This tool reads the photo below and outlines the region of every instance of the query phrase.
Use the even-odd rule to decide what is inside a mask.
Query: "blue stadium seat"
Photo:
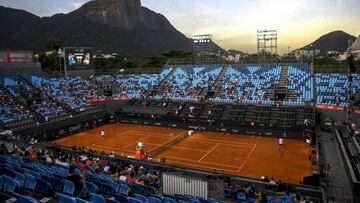
[[[54,192],[63,193],[64,186],[64,182],[63,179],[61,179],[57,177],[52,177],[51,180],[52,178],[51,184],[52,182],[52,188]]]
[[[51,196],[52,195],[52,191],[51,184],[43,180],[39,179],[35,180],[37,181],[36,183],[35,192],[43,195],[47,197]]]
[[[163,201],[161,202],[166,203],[175,203],[178,202],[174,199],[167,197],[163,197]]]
[[[131,191],[131,190],[128,185],[122,184],[120,184],[119,191],[119,193],[124,194],[128,196]]]
[[[162,202],[159,198],[153,197],[150,196],[149,199],[150,203],[162,203]]]
[[[64,194],[72,196],[74,195],[75,188],[74,184],[70,181],[64,179],[63,182],[64,180],[63,184],[64,182],[63,192]]]
[[[18,203],[37,203],[40,201],[38,201],[32,197],[30,196],[26,196],[15,193],[12,195],[17,199]]]
[[[142,201],[142,202],[147,203],[149,202],[149,199],[146,197],[142,195],[138,194],[134,194],[134,198],[135,198]]]
[[[4,175],[2,177],[4,181],[3,186],[2,192],[3,190],[3,192],[11,194],[15,192],[15,191],[20,189],[20,184],[15,180],[8,176]]]
[[[145,203],[140,200],[135,198],[129,197],[128,198],[128,203]]]
[[[25,176],[22,174],[18,172],[14,171],[13,172],[15,180],[16,180],[20,183],[21,189],[24,185],[25,181]]]
[[[86,181],[85,184],[85,194],[87,194],[87,195],[91,193],[93,193],[97,194],[99,191],[98,186],[91,182]]]
[[[79,203],[89,203],[91,202],[78,198],[76,198],[76,202]]]
[[[115,196],[115,199],[120,202],[123,203],[129,202],[128,201],[128,196],[123,194],[119,194]],[[156,203],[162,203],[160,202],[162,201],[158,202]]]
[[[25,176],[24,189],[27,190],[35,191],[36,181],[35,177],[29,174],[26,174],[25,172]]]
[[[77,203],[77,202],[76,198],[63,194],[59,193],[56,193],[56,197],[57,203]]]
[[[91,202],[94,203],[106,203],[106,200],[103,196],[92,193],[90,193]]]

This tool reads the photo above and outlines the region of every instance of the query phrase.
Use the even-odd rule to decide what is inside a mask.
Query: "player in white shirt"
[[[101,130],[100,135],[101,140],[103,141],[105,138],[105,131],[103,130]]]
[[[283,149],[284,147],[284,138],[280,137],[278,141],[279,149]]]

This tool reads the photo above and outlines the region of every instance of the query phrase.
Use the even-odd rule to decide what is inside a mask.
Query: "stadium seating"
[[[27,108],[23,104],[19,102],[19,94],[17,90],[19,88],[19,84],[15,77],[13,76],[8,76],[4,75],[6,76],[0,76],[0,122],[7,124],[17,122],[20,124],[31,122],[31,119],[34,117]]]
[[[116,86],[119,88],[118,93],[116,93],[112,96],[126,96],[138,98],[142,97],[144,92],[149,88],[159,82],[159,75],[155,74],[142,74],[140,75],[128,75],[126,76],[122,75],[118,75],[115,79],[116,83],[117,82]]]
[[[54,177],[61,177],[64,184],[62,192],[58,192],[54,195],[57,202],[63,202],[67,203],[72,202],[88,202],[83,200],[73,197],[74,189],[73,183],[65,179],[67,169],[62,166],[55,164],[51,164],[41,161],[33,162],[14,156],[6,156],[0,155],[1,162],[0,167],[0,182],[2,190],[1,191],[9,194],[24,202],[38,202],[37,200],[20,194],[15,194],[15,191],[28,190],[47,197],[51,197],[54,192],[56,183]],[[122,202],[137,202],[144,203],[149,202],[148,197],[144,196],[146,189],[142,186],[130,183],[131,182],[121,182],[117,183],[113,178],[106,174],[101,174],[87,171],[85,172],[86,186],[84,192],[88,194],[91,201],[94,202],[116,202],[116,201],[108,199],[101,195],[101,194],[113,196]],[[7,173],[11,173],[12,177],[2,174],[6,171],[4,167],[12,167],[12,165],[19,166],[16,170],[20,172],[12,173],[11,169]],[[106,188],[108,186],[115,188],[112,194],[107,193]],[[18,175],[22,175],[21,181],[24,182],[24,188],[18,180]],[[38,174],[36,179],[28,173]],[[131,197],[128,195],[135,194]],[[102,188],[100,192],[99,188]]]
[[[199,101],[199,95],[202,90],[206,89],[212,85],[219,74],[222,68],[219,66],[193,66],[195,67],[187,66],[181,66],[176,68],[172,76],[168,80],[165,84],[166,88],[166,91],[159,95],[155,95],[155,98],[167,98],[178,101]]]
[[[80,77],[69,78],[65,79],[61,78],[47,78],[43,76],[35,75],[30,76],[29,81],[36,87],[46,94],[51,96],[54,100],[61,104],[66,104],[69,108],[73,110],[78,110],[89,106],[91,105],[84,100],[84,95],[86,98],[86,94],[83,93],[88,91],[85,89],[86,85],[82,85]]]
[[[343,74],[331,73],[333,74],[318,74],[320,73],[316,74],[317,92],[317,104],[326,104],[336,106],[346,107],[348,106],[347,99],[347,94],[348,86],[347,75]]]
[[[307,101],[311,101],[313,98],[313,79],[311,76],[310,66],[301,64],[296,64],[298,65],[289,66],[287,78],[288,80],[287,84],[287,88],[290,90],[294,90],[294,92],[296,96],[293,98],[285,101],[285,105],[302,105]]]
[[[236,101],[241,101],[241,103],[254,104],[265,104],[269,105],[275,103],[265,96],[268,88],[272,86],[277,86],[279,83],[281,67],[280,66],[264,65],[247,65],[243,66],[237,66],[229,68],[225,75],[225,80],[222,85],[223,93],[211,101],[220,102],[233,103]]]
[[[208,90],[215,91],[214,95],[209,97],[207,101],[214,103],[233,104],[268,105],[280,104],[269,96],[269,89],[279,87],[283,66],[288,67],[285,88],[292,94],[280,103],[286,106],[302,106],[306,104],[323,104],[344,107],[348,107],[347,96],[347,89],[348,83],[346,74],[330,73],[318,73],[312,78],[309,64],[289,64],[281,65],[259,64],[235,65],[230,66],[216,65],[192,65],[166,66],[160,74],[103,75],[87,77],[50,78],[40,73],[33,73],[14,75],[0,75],[0,123],[9,128],[13,128],[27,124],[32,124],[50,121],[54,119],[63,118],[72,113],[85,111],[93,108],[87,99],[102,98],[108,98],[105,94],[105,89],[109,87],[115,97],[151,98],[157,100],[168,99],[178,102],[193,102],[206,101],[205,97]],[[360,89],[360,74],[353,74],[353,92],[357,93]],[[161,87],[153,94],[150,90],[154,87]],[[219,79],[220,73],[225,75]],[[34,94],[37,90],[41,95]],[[203,118],[206,114],[198,115]],[[219,115],[219,112],[211,115]],[[177,112],[174,107],[173,113]]]

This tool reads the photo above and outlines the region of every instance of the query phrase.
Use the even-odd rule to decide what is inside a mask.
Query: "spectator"
[[[72,182],[73,183],[75,187],[74,196],[78,196],[81,192],[84,186],[84,185],[80,176],[81,175],[77,175],[75,172],[76,167],[75,166],[71,166],[69,169],[69,175],[65,178],[68,180]]]

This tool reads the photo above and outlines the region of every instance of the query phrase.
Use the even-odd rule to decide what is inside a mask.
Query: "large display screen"
[[[68,56],[68,60],[69,64],[68,64],[69,66],[76,65],[90,65],[90,53],[69,53]]]
[[[70,69],[86,68],[92,65],[92,48],[65,48],[65,59],[67,68]]]

